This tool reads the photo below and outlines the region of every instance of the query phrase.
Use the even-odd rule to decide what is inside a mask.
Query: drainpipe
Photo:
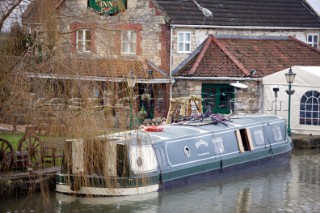
[[[172,59],[173,43],[173,39],[172,37],[174,28],[176,27],[172,26],[171,25],[170,32],[170,51],[169,55],[170,57],[169,68],[171,81],[170,85],[170,89],[169,93],[170,95],[170,99],[172,99],[172,95],[173,87],[174,82],[175,82],[172,76],[172,65],[173,61]]]

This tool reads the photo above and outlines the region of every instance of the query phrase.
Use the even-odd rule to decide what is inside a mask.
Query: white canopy
[[[292,90],[296,91],[291,97],[290,119],[291,131],[295,133],[306,134],[320,135],[320,97],[314,95],[320,94],[320,66],[295,66],[291,68],[296,75],[293,83],[292,84]],[[288,84],[285,75],[289,70],[289,68],[270,75],[263,78],[263,113],[268,114],[275,114],[288,119],[288,95],[285,90],[288,90]],[[305,108],[307,98],[312,106]],[[275,94],[275,90],[278,90],[276,98]]]

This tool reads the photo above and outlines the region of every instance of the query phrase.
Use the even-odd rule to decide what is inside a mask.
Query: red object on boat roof
[[[145,126],[144,129],[145,131],[152,132],[159,132],[163,131],[163,127],[159,126],[151,125],[153,126]]]

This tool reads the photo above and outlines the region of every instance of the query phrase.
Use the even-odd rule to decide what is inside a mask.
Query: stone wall
[[[260,113],[262,110],[262,101],[261,97],[262,91],[262,81],[251,80],[249,79],[245,81],[240,82],[249,85],[247,89],[235,89],[235,104],[234,113]],[[207,81],[189,80],[176,80],[175,84],[174,84],[172,89],[173,93],[173,98],[182,97],[187,97],[193,95],[201,96],[202,83],[222,84],[226,84],[235,83],[235,81],[219,80],[213,81],[205,80]]]
[[[78,57],[105,58],[128,59],[126,58],[141,59],[147,59],[164,70],[169,72],[169,63],[168,50],[169,38],[168,40],[169,31],[164,18],[152,2],[147,0],[132,0],[128,1],[126,10],[113,15],[102,15],[92,10],[87,8],[87,1],[81,0],[74,1],[70,0],[66,0],[61,7],[61,21],[60,30],[63,35],[61,43],[63,44],[63,52]],[[93,53],[77,53],[75,50],[75,31],[81,28],[88,28],[93,30],[94,34],[92,38],[94,45]],[[121,54],[121,30],[135,30],[137,33],[137,50],[135,55],[127,55]]]

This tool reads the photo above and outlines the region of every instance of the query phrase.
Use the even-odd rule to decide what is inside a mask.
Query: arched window
[[[320,94],[319,92],[314,90],[309,90],[311,91],[307,91],[301,98],[300,103],[300,124],[309,125],[320,125]]]

